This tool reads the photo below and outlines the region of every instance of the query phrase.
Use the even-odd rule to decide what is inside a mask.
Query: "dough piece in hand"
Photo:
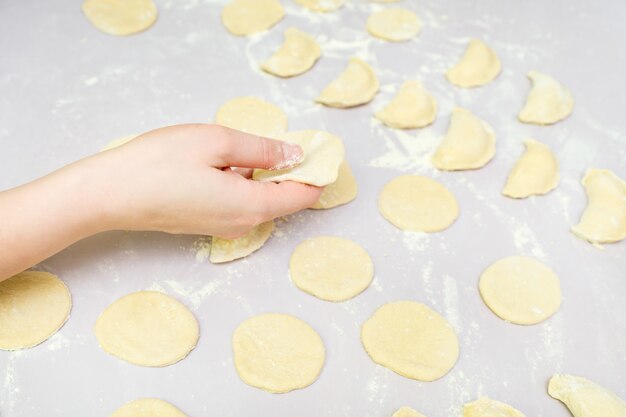
[[[480,277],[479,288],[481,296],[488,307],[501,318],[512,323],[524,325],[530,325],[540,323],[554,314],[561,305],[561,290],[558,276],[546,265],[530,257],[518,256],[511,256],[496,261],[485,270]]]
[[[322,131],[309,130],[303,131],[290,132],[278,138],[283,141],[300,145],[304,152],[304,160],[298,165],[292,168],[272,170],[254,169],[253,180],[278,182],[287,181],[294,181],[317,186],[324,186],[336,182],[338,175],[339,167],[344,158],[344,147],[341,139],[329,133]]]
[[[279,0],[233,0],[222,9],[222,21],[227,30],[233,34],[239,36],[244,36],[267,30],[276,24],[286,15],[283,7]]]
[[[158,13],[156,6],[152,0],[85,0],[82,5],[82,10],[86,17],[96,28],[108,34],[120,36],[132,35],[143,31],[152,26],[157,19]]]
[[[171,365],[185,358],[195,347],[199,337],[199,325],[193,314],[181,303],[165,294],[154,291],[139,291],[122,297],[108,307],[97,320],[95,327],[95,333],[101,347],[104,351],[132,364],[141,366],[160,367]]]
[[[541,195],[546,194],[558,186],[559,180],[559,170],[558,163],[556,158],[548,146],[532,139],[526,139],[524,142],[526,149],[524,153],[515,164],[508,177],[507,182],[502,192],[506,196],[514,198],[524,198],[534,195]]]
[[[228,262],[245,257],[261,248],[271,235],[275,226],[274,221],[269,221],[259,225],[254,228],[246,235],[242,237],[234,239],[224,239],[217,237],[212,237],[211,250],[209,260],[213,263],[221,263]]]
[[[128,402],[114,412],[110,417],[186,417],[188,416],[171,404],[163,400],[152,398],[144,398]]]
[[[404,406],[406,407],[402,407],[395,412],[392,417],[425,417],[424,415],[420,413],[409,407]]]
[[[350,240],[332,236],[319,236],[305,241],[297,246],[290,258],[289,269],[291,279],[297,287],[305,292],[323,300],[336,302],[348,300],[363,292],[370,285],[373,278],[374,270],[372,260],[368,254],[361,246]]]
[[[425,127],[431,124],[435,119],[437,112],[437,106],[436,101],[432,95],[428,93],[418,81],[410,80],[402,84],[395,98],[384,108],[380,111],[376,113],[376,117],[389,127],[401,129],[409,129]]]
[[[432,161],[436,168],[447,171],[477,169],[487,164],[495,154],[495,133],[489,124],[475,116],[470,111],[460,108],[455,108],[452,113],[451,120],[445,137],[433,156]]]
[[[469,43],[467,48],[463,56],[454,67],[448,70],[446,74],[448,81],[460,87],[466,88],[479,86],[487,84],[498,76],[501,70],[501,65],[499,59],[494,50],[481,41],[473,38]]]
[[[571,231],[577,236],[593,244],[618,242],[626,237],[626,183],[609,170],[589,169],[581,182],[587,193],[588,204],[578,224],[572,227]]]
[[[362,60],[352,57],[344,71],[335,79],[328,84],[317,98],[316,101],[329,107],[346,108],[352,107],[368,103],[372,100],[378,91],[380,84],[373,70],[368,64]]]
[[[321,49],[317,42],[313,37],[298,29],[294,28],[289,28],[284,32],[285,40],[284,44],[265,62],[261,64],[261,68],[267,72],[280,77],[290,77],[302,74],[312,68],[321,55]]]
[[[336,207],[347,203],[355,199],[358,191],[358,186],[356,180],[348,163],[344,160],[340,165],[336,181],[324,187],[324,189],[319,199],[311,208],[314,209],[327,209]]]
[[[344,5],[346,0],[296,0],[296,2],[300,4],[306,8],[312,11],[319,12],[331,12],[336,10],[340,8]]]
[[[549,380],[548,392],[550,396],[564,403],[575,417],[622,417],[626,416],[626,402],[621,399],[611,391],[595,383],[584,378],[570,375],[564,375],[556,374]]]
[[[70,292],[63,282],[54,275],[46,272],[36,271],[25,271],[10,278],[0,282],[0,350],[17,350],[33,347],[45,341],[59,330],[68,319],[72,305]]]
[[[239,130],[248,133],[260,136],[273,138],[286,132],[288,127],[288,120],[286,115],[278,106],[255,97],[246,96],[232,99],[223,104],[216,113],[215,122],[220,125]]]
[[[526,417],[524,414],[507,404],[484,397],[478,398],[478,400],[465,404],[463,408],[463,417]]]
[[[536,71],[529,71],[528,76],[532,83],[532,88],[528,95],[525,105],[517,117],[521,122],[542,125],[553,124],[568,117],[572,112],[574,105],[574,101],[572,93],[560,83],[550,76]]]
[[[455,221],[459,214],[459,208],[456,198],[448,189],[438,182],[427,177],[412,175],[404,175],[395,178],[386,185],[380,194],[378,203],[381,214],[395,226],[403,230],[433,233],[447,229]]]
[[[101,150],[101,152],[117,148],[131,141],[137,137],[141,135],[137,134],[132,134],[134,135],[129,135],[115,139],[106,144]]]
[[[390,369],[403,376],[422,381],[433,381],[440,378],[452,369],[459,356],[459,345],[457,337],[453,329],[443,317],[423,304],[411,301],[400,301],[386,304],[381,307],[363,324],[361,332],[362,342],[367,352],[373,361]]]
[[[272,393],[285,393],[290,391],[307,387],[317,380],[324,365],[326,355],[324,345],[320,337],[315,330],[302,320],[285,314],[268,313],[252,317],[240,324],[234,332],[232,341],[235,367],[241,379],[247,384]]]
[[[416,14],[410,10],[397,8],[398,9],[387,9],[372,13],[367,20],[367,30],[373,36],[387,41],[398,42],[408,41],[418,35],[422,27],[422,23]]]

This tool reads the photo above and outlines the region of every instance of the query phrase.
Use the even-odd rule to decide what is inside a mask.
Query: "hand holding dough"
[[[380,111],[376,113],[376,117],[389,127],[401,129],[406,129],[421,128],[431,124],[435,119],[437,111],[437,106],[436,101],[433,96],[428,93],[418,81],[410,80],[402,84],[395,98],[384,108]]]
[[[288,120],[286,115],[278,106],[255,97],[249,96],[232,99],[223,104],[218,110],[216,114],[215,121],[217,124],[252,134],[265,137],[273,138],[287,132]]]
[[[564,403],[575,417],[622,417],[626,416],[626,403],[611,391],[595,383],[584,378],[570,375],[562,375],[556,374],[549,380],[548,392],[550,396]]]
[[[326,86],[316,100],[316,101],[329,107],[346,108],[352,107],[368,103],[372,100],[378,91],[380,84],[374,72],[370,66],[362,60],[352,57],[346,68],[339,76]]]
[[[422,27],[422,23],[415,13],[407,9],[395,8],[397,9],[387,9],[372,13],[367,20],[367,30],[371,35],[381,39],[396,42],[408,41],[418,35]]]
[[[463,56],[455,66],[446,72],[446,76],[449,82],[458,86],[466,88],[480,86],[488,83],[497,77],[501,70],[501,64],[495,52],[483,42],[474,38],[469,43]]]
[[[158,14],[156,6],[152,0],[85,0],[82,5],[82,11],[91,23],[100,30],[108,34],[120,36],[130,35],[144,31],[154,24],[157,18]]]
[[[234,239],[224,239],[217,237],[212,237],[210,254],[209,259],[211,263],[221,263],[228,262],[245,257],[261,248],[270,237],[274,229],[274,221],[269,221],[259,225],[254,228],[245,236]]]
[[[358,190],[358,186],[356,180],[348,163],[344,160],[339,168],[338,175],[336,181],[324,187],[324,189],[319,199],[310,209],[327,209],[346,204],[356,198]]]
[[[532,83],[532,88],[528,95],[525,105],[517,117],[521,122],[542,125],[546,125],[555,123],[568,117],[572,112],[574,105],[574,101],[572,93],[560,83],[550,76],[536,71],[529,71],[528,76]]]
[[[524,142],[526,149],[524,153],[515,164],[510,173],[502,193],[506,196],[513,198],[524,198],[534,195],[541,195],[546,194],[558,186],[559,180],[559,172],[558,163],[556,158],[548,146],[532,139],[526,139]]]
[[[267,72],[280,77],[290,77],[302,74],[310,69],[321,56],[321,48],[313,37],[295,28],[289,28],[284,32],[285,40],[284,44],[265,62],[261,64],[261,68]]]
[[[285,16],[285,11],[279,0],[233,0],[222,9],[222,21],[225,26],[232,34],[240,36],[248,35],[266,30],[278,23]]]
[[[130,401],[119,408],[109,417],[186,417],[188,416],[171,404],[162,400],[154,398],[143,398],[138,400]]]
[[[526,417],[524,414],[507,404],[484,397],[479,398],[479,399],[464,405],[463,410],[463,417]]]

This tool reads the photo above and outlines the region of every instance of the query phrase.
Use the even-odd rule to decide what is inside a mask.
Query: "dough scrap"
[[[288,127],[288,120],[286,115],[278,106],[255,97],[249,96],[233,98],[225,103],[217,110],[215,121],[217,124],[255,135],[272,138],[285,133]]]
[[[481,397],[479,399],[464,405],[463,410],[463,417],[526,417],[524,414],[507,404],[494,400],[490,399],[487,397]]]
[[[517,117],[521,122],[542,125],[553,124],[568,117],[573,110],[574,104],[573,93],[560,83],[550,76],[536,71],[531,71],[527,74],[532,83],[532,87],[528,95],[525,105]]]
[[[617,242],[626,238],[626,183],[610,170],[594,169],[588,169],[582,181],[587,195],[588,204],[578,224],[572,227],[571,231],[577,236],[593,244]]]
[[[162,400],[154,398],[143,398],[128,402],[111,414],[110,417],[186,417],[188,416],[171,404]]]
[[[446,135],[431,159],[436,168],[449,171],[475,169],[481,168],[489,162],[495,154],[495,134],[491,126],[467,110],[460,108],[455,108],[452,113],[451,120]]]
[[[181,303],[165,294],[154,291],[139,291],[122,297],[106,308],[97,321],[95,327],[95,333],[102,350],[132,364],[151,367],[161,367],[171,365],[185,358],[195,347],[199,337],[199,325],[193,314]]]
[[[445,186],[434,180],[426,177],[414,175],[404,175],[395,178],[385,186],[379,196],[379,210],[384,217],[395,226],[403,230],[425,232],[429,233],[441,231],[449,227],[459,215],[459,208],[456,198]]]
[[[70,292],[64,283],[59,278],[52,274],[40,271],[25,271],[10,278],[0,282],[0,350],[17,350],[33,347],[45,341],[59,330],[68,319],[72,305]]]
[[[298,165],[292,168],[274,170],[254,169],[253,180],[278,182],[287,181],[294,181],[317,186],[324,186],[336,182],[338,175],[339,167],[344,158],[344,148],[342,140],[328,132],[312,130],[288,132],[278,138],[283,141],[300,145],[304,152],[304,160]]]
[[[285,393],[290,391],[307,387],[317,380],[325,363],[325,349],[322,340],[315,330],[302,320],[286,314],[267,313],[252,317],[240,324],[234,332],[232,341],[235,367],[240,377],[246,384],[273,393]]]
[[[409,407],[404,406],[406,407],[402,407],[395,412],[392,416],[393,417],[425,417],[424,415],[420,413]]]
[[[510,173],[503,191],[503,195],[513,198],[524,198],[534,195],[544,195],[556,188],[559,182],[559,170],[558,161],[548,146],[532,139],[526,139],[524,142],[526,149],[524,153],[515,164]]]
[[[89,21],[99,30],[110,35],[123,36],[135,34],[144,31],[153,25],[157,19],[158,15],[157,7],[152,0],[85,0],[81,7],[83,12]]]
[[[437,104],[435,98],[425,90],[419,81],[410,80],[403,83],[394,99],[384,108],[376,113],[376,117],[386,125],[393,128],[404,129],[422,128],[431,124],[435,119],[437,112]]]
[[[398,42],[408,41],[418,35],[422,27],[422,23],[415,13],[407,9],[396,8],[394,9],[385,9],[371,14],[367,21],[367,30],[373,36],[387,41]]]
[[[290,77],[302,74],[312,68],[321,55],[321,49],[315,38],[296,28],[289,28],[284,32],[285,42],[268,60],[261,64],[261,69],[267,72],[280,77]]]
[[[465,52],[461,59],[450,69],[446,72],[446,76],[449,82],[463,88],[475,87],[484,85],[495,79],[499,74],[501,70],[501,65],[498,57],[494,50],[481,41],[473,38],[469,43]]]
[[[316,101],[329,107],[346,108],[353,107],[368,103],[372,100],[378,91],[380,86],[379,82],[372,68],[366,62],[354,57],[349,60],[348,65],[340,75],[328,84],[317,98]]]
[[[361,331],[362,342],[367,352],[373,361],[394,371],[403,376],[422,381],[433,381],[440,378],[450,371],[457,361],[459,354],[459,346],[458,339],[453,329],[443,317],[423,304],[411,301],[399,301],[386,304],[379,308],[363,325]]]
[[[106,144],[101,150],[101,152],[117,148],[131,141],[137,137],[141,135],[139,134],[132,134],[115,139]]]
[[[336,181],[324,187],[324,189],[319,199],[311,208],[314,209],[327,209],[336,207],[348,203],[356,198],[358,191],[358,186],[356,180],[348,163],[344,160],[339,167],[338,176]]]
[[[289,270],[292,281],[301,290],[323,300],[336,302],[348,300],[363,292],[371,284],[374,273],[374,267],[371,259],[367,252],[358,244],[350,240],[333,236],[320,236],[303,241],[297,246],[290,257]]]
[[[559,309],[561,302],[561,292],[559,279],[552,269],[533,258],[522,256],[511,256],[496,261],[485,270],[480,277],[479,288],[481,296],[488,307],[499,317],[512,323],[524,325],[530,325],[539,323],[550,317]]]
[[[261,248],[270,237],[275,227],[274,221],[269,221],[259,225],[254,228],[246,235],[242,237],[234,239],[224,239],[217,237],[212,237],[211,250],[209,259],[211,263],[223,263],[246,257]]]
[[[344,5],[346,0],[296,0],[296,2],[300,4],[306,8],[312,11],[319,12],[331,12],[336,10],[340,8]]]
[[[548,392],[550,396],[564,403],[575,417],[622,417],[626,416],[626,402],[621,399],[614,393],[596,383],[581,377],[566,375],[555,374],[549,381]]]
[[[222,21],[227,30],[233,34],[239,36],[244,36],[267,30],[276,24],[286,15],[283,7],[279,0],[233,0],[222,8]]]

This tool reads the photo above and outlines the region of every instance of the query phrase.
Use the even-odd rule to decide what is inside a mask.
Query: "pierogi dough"
[[[267,72],[280,77],[290,77],[302,74],[312,68],[321,55],[321,48],[314,38],[301,30],[294,28],[289,28],[284,32],[285,40],[284,44],[265,62],[261,64],[261,68]]]
[[[223,104],[216,113],[215,122],[220,125],[239,130],[248,133],[260,136],[273,138],[285,133],[288,127],[288,120],[286,115],[278,106],[255,97],[249,96],[232,99]]]
[[[532,83],[532,87],[528,95],[525,105],[517,117],[521,122],[542,125],[553,124],[568,117],[573,110],[574,104],[573,94],[569,90],[556,80],[550,76],[536,71],[529,71],[528,76]]]
[[[524,414],[507,404],[484,397],[479,398],[479,399],[464,405],[463,410],[463,417],[526,417]]]
[[[515,164],[510,173],[502,193],[506,196],[513,198],[524,198],[534,195],[541,195],[546,194],[558,186],[559,180],[559,172],[558,161],[548,146],[532,139],[526,139],[524,142],[526,149],[524,153]]]
[[[152,26],[157,19],[158,14],[156,5],[150,0],[85,0],[82,5],[82,10],[86,17],[96,28],[108,34],[120,36],[131,35],[145,30]]]
[[[435,119],[437,112],[437,106],[436,101],[432,95],[428,93],[418,81],[410,80],[403,83],[394,99],[385,107],[380,111],[376,113],[376,117],[386,125],[393,128],[404,129],[422,128],[431,124]]]
[[[186,417],[188,416],[171,404],[162,400],[154,398],[144,398],[128,402],[111,414],[110,417]]]
[[[393,417],[425,417],[424,415],[420,413],[409,407],[404,406],[406,407],[402,407],[395,412],[392,416]]]
[[[279,0],[233,0],[222,9],[222,21],[225,27],[233,34],[239,36],[245,36],[266,30],[270,28],[280,21],[285,15],[284,9]]]
[[[626,403],[611,391],[595,383],[584,378],[570,375],[562,375],[556,374],[549,380],[548,392],[550,396],[564,403],[568,408],[574,417],[622,417],[626,416]]]
[[[559,278],[548,266],[532,258],[523,256],[512,256],[496,261],[483,272],[480,278],[479,285],[480,294],[487,306],[497,315],[501,318],[512,323],[524,325],[530,325],[540,323],[554,314],[561,305],[561,292]]]
[[[426,177],[414,175],[404,175],[395,178],[386,185],[380,194],[378,203],[381,214],[395,226],[403,230],[425,232],[431,233],[441,231],[447,228],[455,221],[459,214],[459,208],[456,198],[448,189],[438,182]]]
[[[353,57],[340,75],[328,84],[317,98],[316,101],[329,107],[346,108],[353,107],[368,103],[372,100],[378,91],[380,86],[379,82],[372,68],[365,62],[357,58]]]
[[[386,304],[381,307],[363,324],[361,332],[362,342],[367,352],[373,361],[390,369],[403,376],[422,381],[433,381],[442,377],[453,367],[459,357],[459,345],[457,337],[453,329],[443,317],[423,304],[411,301],[399,301]]]
[[[70,292],[63,282],[56,276],[46,272],[38,271],[25,271],[10,278],[0,282],[0,350],[17,350],[33,347],[45,341],[59,330],[68,319],[72,305]]]
[[[320,12],[329,12],[334,11],[340,8],[344,5],[346,0],[295,0],[295,1],[311,11]]]
[[[137,137],[141,135],[138,134],[132,134],[134,135],[129,135],[118,138],[111,141],[104,146],[101,150],[101,152],[117,148],[131,141]]]
[[[254,228],[246,235],[242,237],[234,239],[224,239],[217,237],[212,237],[211,248],[209,259],[211,263],[223,263],[246,257],[261,248],[270,237],[275,227],[274,221],[269,221],[259,225]]]
[[[400,42],[407,41],[418,35],[422,27],[422,23],[415,13],[409,10],[397,8],[395,9],[387,9],[372,13],[367,20],[367,30],[371,35],[384,40],[395,42]]]
[[[132,364],[151,367],[161,367],[171,365],[185,358],[195,347],[199,337],[199,325],[193,314],[181,303],[165,294],[154,291],[139,291],[122,297],[109,306],[98,319],[95,326],[95,333],[101,347],[104,351]]]
[[[356,198],[358,191],[358,186],[356,180],[348,163],[344,160],[340,165],[336,181],[324,187],[322,194],[319,199],[311,208],[314,209],[327,209],[346,204]]]
[[[309,386],[318,378],[325,363],[325,350],[323,342],[315,330],[302,320],[286,314],[267,313],[252,317],[240,324],[234,332],[232,341],[235,367],[241,379],[247,384],[272,393],[284,393]]]
[[[480,86],[488,83],[497,77],[501,70],[501,65],[496,53],[482,41],[474,39],[470,41],[464,54],[454,67],[447,71],[446,76],[449,82],[458,86],[466,88]]]

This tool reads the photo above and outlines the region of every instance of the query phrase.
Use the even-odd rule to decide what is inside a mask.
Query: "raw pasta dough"
[[[285,314],[268,313],[252,317],[240,324],[234,332],[232,341],[235,367],[240,377],[247,384],[274,393],[284,393],[309,386],[319,377],[325,361],[325,350],[322,340],[315,330],[301,320]]]
[[[345,204],[355,199],[358,191],[358,186],[356,180],[348,163],[344,160],[339,167],[338,176],[336,181],[324,187],[322,194],[319,199],[311,208],[314,209],[328,209]]]
[[[329,12],[334,11],[338,9],[344,5],[346,0],[297,0],[295,1],[308,9],[317,12]]]
[[[242,258],[247,256],[261,248],[269,238],[275,226],[273,221],[269,221],[259,225],[254,228],[245,236],[234,239],[224,239],[217,237],[212,237],[211,250],[209,260],[213,263],[223,263]]]
[[[411,408],[404,406],[406,407],[402,407],[395,412],[392,417],[425,417],[425,416]]]
[[[145,30],[152,26],[156,20],[158,15],[156,6],[152,0],[85,0],[82,5],[82,11],[90,22],[98,29],[108,34],[122,36],[134,34]]]
[[[114,412],[110,417],[187,417],[186,415],[173,405],[163,400],[152,398],[144,398],[128,402]]]
[[[601,386],[584,378],[570,375],[562,375],[556,374],[549,380],[548,392],[550,396],[564,403],[575,417],[622,417],[626,416],[626,403],[612,392]]]
[[[372,260],[368,254],[361,246],[350,240],[332,236],[320,236],[306,240],[298,245],[291,256],[289,266],[290,276],[295,285],[305,292],[321,299],[335,302],[348,300],[363,292],[370,284],[373,278],[374,270]]]
[[[415,13],[409,10],[397,8],[398,9],[387,9],[372,13],[367,20],[367,29],[370,34],[376,37],[386,40],[396,42],[400,42],[409,40],[418,35],[422,27],[422,23]]]
[[[101,151],[105,151],[117,148],[131,141],[140,135],[138,134],[132,134],[134,135],[129,135],[115,139],[106,144],[101,150]]]
[[[370,102],[378,92],[380,84],[374,72],[370,66],[362,60],[352,57],[344,71],[335,79],[328,84],[317,98],[316,101],[330,107],[347,108],[364,104]]]
[[[402,175],[389,182],[381,192],[378,203],[381,214],[396,227],[404,230],[426,232],[437,232],[446,229],[455,221],[459,214],[459,209],[457,201],[453,194],[445,187],[437,181],[426,177],[413,175]]]
[[[285,15],[285,11],[279,0],[233,0],[222,9],[222,21],[225,26],[232,34],[240,36],[248,35],[266,30],[270,28],[280,21]]]
[[[386,125],[393,128],[406,129],[420,128],[429,125],[434,121],[437,111],[437,106],[436,101],[432,95],[428,93],[418,81],[410,80],[402,84],[395,98],[384,108],[380,111],[376,113],[376,117]]]
[[[455,66],[446,72],[446,76],[449,81],[457,86],[466,88],[480,86],[488,83],[497,77],[501,70],[501,64],[495,52],[483,42],[474,38],[469,43],[463,56]]]
[[[140,291],[122,297],[108,307],[97,320],[95,327],[95,333],[102,350],[132,364],[143,366],[160,367],[173,364],[185,358],[196,345],[199,337],[199,325],[193,314],[180,302],[162,293],[154,291]]]
[[[572,93],[560,83],[550,76],[536,71],[529,71],[528,76],[532,83],[532,88],[528,95],[525,105],[519,114],[518,119],[522,122],[543,125],[552,124],[564,119],[570,115],[573,109],[574,101]]]
[[[463,417],[526,417],[524,414],[507,404],[484,397],[478,398],[478,400],[465,404],[463,408]]]
[[[216,114],[215,120],[217,124],[252,134],[265,137],[275,137],[287,132],[288,120],[286,115],[278,106],[255,97],[247,96],[232,99],[223,104],[218,110]]]
[[[285,40],[284,44],[265,62],[261,64],[261,68],[268,73],[282,77],[292,77],[303,73],[309,70],[321,56],[321,48],[313,37],[298,29],[294,28],[289,28],[284,32]]]
[[[512,323],[525,325],[538,324],[551,316],[559,309],[561,302],[561,290],[558,276],[547,266],[533,258],[521,256],[511,256],[497,261],[487,268],[480,277],[479,288],[481,296],[490,309],[501,318]]]
[[[33,347],[43,342],[59,330],[68,319],[72,304],[69,290],[62,281],[50,273],[38,271],[26,271],[0,282],[0,350],[15,350]]]
[[[558,163],[556,158],[548,146],[532,139],[526,139],[524,142],[526,149],[524,153],[515,164],[508,177],[507,182],[502,192],[506,196],[514,198],[525,198],[532,195],[542,195],[547,193],[556,188],[559,182],[559,170]]]

